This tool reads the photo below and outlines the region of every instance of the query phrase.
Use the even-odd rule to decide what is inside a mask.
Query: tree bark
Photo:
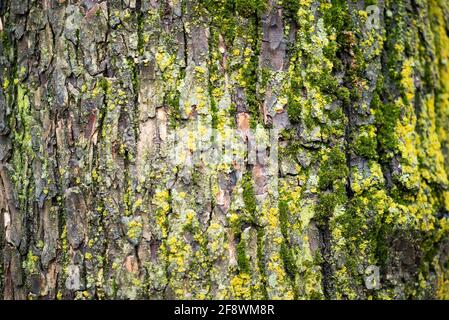
[[[265,0],[0,0],[0,12],[0,297],[4,299],[395,299],[449,299],[449,2],[442,0],[367,1]]]

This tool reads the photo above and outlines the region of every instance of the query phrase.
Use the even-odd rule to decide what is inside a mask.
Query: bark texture
[[[360,299],[449,298],[449,3],[445,0],[322,0],[0,0],[0,297],[6,299],[162,299],[166,298],[205,299]],[[210,150],[208,128],[224,141],[237,140],[247,147],[253,140],[267,147],[252,155],[249,147],[241,149],[242,161],[210,161],[196,152]],[[188,134],[183,160],[173,166],[169,136]],[[380,9],[379,24],[369,28],[369,5]],[[279,133],[275,143],[268,143],[267,130]],[[226,134],[230,131],[240,132],[235,138]]]

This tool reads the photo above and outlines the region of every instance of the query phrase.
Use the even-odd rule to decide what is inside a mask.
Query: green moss
[[[215,1],[217,0],[200,0],[199,2],[211,15],[212,23],[218,26],[223,27],[222,32],[230,37],[233,34],[235,25],[235,15],[228,15],[233,11],[234,1],[221,0]]]
[[[263,228],[259,228],[257,231],[257,264],[260,272],[262,276],[261,283],[262,283],[261,290],[261,294],[263,298],[263,299],[267,299],[268,296],[267,291],[266,274],[265,253],[264,255],[265,249],[265,242],[264,244],[265,237],[265,233]]]
[[[356,154],[360,156],[364,157],[368,159],[377,159],[377,143],[376,130],[374,126],[363,126],[359,128],[357,133],[354,133],[355,136],[353,140],[353,147]]]
[[[245,91],[248,109],[251,114],[250,123],[250,127],[254,129],[259,122],[260,114],[259,100],[257,96],[258,68],[259,63],[258,52],[258,45],[257,41],[253,44],[253,49],[256,52],[252,54],[248,63],[244,66],[242,74],[245,81]]]
[[[249,216],[253,217],[256,212],[256,201],[253,183],[250,173],[246,173],[242,179],[243,194],[243,198],[245,206],[245,210],[249,215]]]
[[[211,77],[209,77],[208,86],[208,90],[210,99],[211,111],[212,115],[211,124],[212,129],[217,129],[219,119],[218,118],[218,113],[219,109],[217,103],[217,102],[213,94],[214,86],[211,80]],[[211,63],[209,66],[209,71],[210,73],[217,72],[217,68],[216,65]],[[210,57],[211,62],[212,61],[212,57]]]
[[[284,243],[281,243],[280,253],[284,266],[285,271],[292,282],[294,280],[297,273],[297,269],[295,261],[292,253],[292,249],[288,245],[283,242]]]
[[[221,14],[230,14],[232,17],[236,12],[240,15],[244,17],[248,17],[262,14],[266,7],[266,0],[201,0],[200,3],[210,12],[218,16]],[[229,16],[224,15],[220,16],[224,19],[229,18]],[[223,20],[223,25],[227,24]]]
[[[250,265],[246,252],[246,244],[244,240],[240,238],[240,241],[237,246],[237,260],[239,268],[240,273],[246,273],[250,274]]]
[[[295,20],[295,18],[299,8],[300,8],[300,1],[296,0],[282,0],[282,6],[284,9],[284,14],[287,18]]]
[[[290,88],[288,92],[288,100],[287,111],[289,118],[292,123],[299,123],[301,119],[302,115],[302,106],[301,104],[296,97],[302,90],[300,83],[294,76],[291,80]],[[294,67],[293,71],[293,75],[295,75],[299,71],[297,67]]]
[[[16,132],[15,137],[15,141],[19,142],[21,147],[20,149],[29,153],[32,153],[31,128],[32,123],[33,119],[31,114],[31,110],[30,103],[27,92],[22,85],[17,85],[17,97],[18,117],[20,121],[18,126],[22,128],[22,130]]]
[[[260,70],[259,69],[260,31],[260,16],[265,9],[266,4],[266,0],[221,0],[217,1],[207,0],[201,0],[200,4],[204,9],[208,11],[212,24],[210,41],[212,41],[212,47],[217,47],[218,43],[218,36],[223,37],[224,43],[229,55],[233,58],[233,62],[227,65],[228,71],[235,76],[239,86],[242,88],[245,94],[247,110],[251,115],[250,121],[250,125],[253,129],[260,121],[261,116],[260,107],[260,98],[257,91]],[[213,125],[217,125],[217,103],[211,94],[212,100],[212,107]],[[210,65],[211,78],[215,79],[220,77],[216,69],[217,61]],[[239,47],[235,49],[236,39],[244,39],[246,43],[244,48]],[[228,113],[232,118],[235,115],[234,108],[229,108]],[[242,52],[244,56],[243,63],[241,59]]]
[[[279,216],[281,232],[283,236],[284,240],[281,244],[280,253],[281,257],[283,261],[285,270],[290,279],[293,281],[297,272],[296,264],[292,253],[292,249],[289,242],[289,232],[290,226],[288,220],[288,204],[285,200],[280,200],[278,205],[279,209]]]
[[[32,127],[34,123],[28,92],[22,84],[17,84],[17,112],[14,116],[10,117],[10,126],[13,130],[12,140],[13,142],[12,165],[14,170],[12,179],[18,191],[18,195],[21,209],[25,209],[27,205],[27,201],[34,187],[28,178],[29,163],[35,156],[32,143]]]
[[[284,238],[287,238],[288,234],[289,227],[288,216],[289,209],[288,208],[288,203],[284,200],[280,200],[278,205],[279,211],[279,216],[281,232],[283,234]]]
[[[337,89],[337,98],[342,101],[344,106],[348,106],[350,104],[351,100],[351,93],[349,89],[345,87],[341,87]]]
[[[344,0],[332,0],[332,4],[330,7],[323,11],[323,18],[324,22],[328,29],[328,33],[332,33],[333,30],[338,31],[337,36],[337,43],[343,43],[342,38],[340,38],[345,36],[342,31],[350,29],[351,19],[348,19],[348,1]]]
[[[234,0],[235,4],[235,10],[243,16],[247,17],[253,15],[259,15],[265,10],[266,4],[266,0]]]
[[[22,264],[22,268],[25,270],[28,275],[36,274],[40,271],[38,269],[39,257],[33,254],[34,253],[30,250],[29,250],[27,255],[26,260],[24,260]]]
[[[315,215],[314,217],[317,223],[321,226],[325,224],[325,223],[333,214],[336,206],[344,204],[347,200],[346,195],[343,191],[343,189],[339,189],[339,192],[327,193],[320,193],[319,200],[315,209]]]
[[[329,153],[319,170],[319,181],[318,185],[320,190],[325,191],[332,187],[334,183],[346,178],[348,174],[348,169],[346,163],[346,158],[345,154],[341,151],[339,147],[334,147]]]
[[[142,227],[143,227],[141,222],[134,220],[133,220],[129,222],[127,226],[127,236],[130,241],[134,244],[138,243],[140,238],[142,234]]]

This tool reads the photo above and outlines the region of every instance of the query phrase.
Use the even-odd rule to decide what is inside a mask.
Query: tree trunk
[[[0,0],[0,231],[0,297],[4,299],[250,299],[358,299],[449,298],[449,3],[445,0],[318,1],[314,0]]]

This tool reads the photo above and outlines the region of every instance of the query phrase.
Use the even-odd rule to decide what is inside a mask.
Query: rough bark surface
[[[0,299],[130,299],[145,298],[226,299],[358,299],[449,298],[449,3],[445,0],[327,0],[109,0],[0,0]],[[240,160],[212,162],[197,153],[210,151],[208,128],[214,128],[214,137],[243,143]],[[182,160],[173,165],[170,136],[187,134],[188,138]],[[380,8],[379,25],[369,29],[369,5]],[[267,147],[251,154],[251,143]],[[266,133],[277,133],[275,144]]]

